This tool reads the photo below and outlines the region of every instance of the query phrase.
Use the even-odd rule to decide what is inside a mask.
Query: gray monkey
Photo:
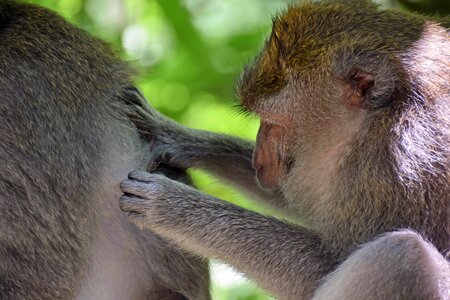
[[[0,299],[162,299],[183,300],[210,299],[208,268],[206,261],[182,251],[151,232],[140,231],[118,208],[117,200],[120,196],[119,183],[132,169],[144,169],[151,161],[147,152],[152,151],[150,141],[143,140],[131,120],[132,106],[141,95],[132,87],[131,76],[132,72],[105,44],[71,25],[52,12],[34,5],[22,4],[11,1],[0,1],[0,280]],[[163,166],[157,171],[174,179],[190,183],[184,170]]]

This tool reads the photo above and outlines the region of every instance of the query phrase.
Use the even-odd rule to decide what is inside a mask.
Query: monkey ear
[[[360,70],[352,72],[355,73],[347,77],[344,83],[343,100],[344,104],[350,107],[357,108],[370,108],[370,101],[369,101],[371,89],[375,83],[375,77],[373,74]]]
[[[393,93],[397,85],[397,74],[394,61],[385,53],[374,51],[359,50],[354,47],[346,47],[337,53],[334,59],[333,74],[343,85],[342,102],[350,108],[359,108],[364,109],[379,108],[387,105],[393,100]]]

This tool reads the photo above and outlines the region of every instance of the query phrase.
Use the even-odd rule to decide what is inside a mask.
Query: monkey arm
[[[248,141],[234,137],[216,133],[198,130],[189,130],[188,134],[183,135],[181,139],[171,144],[173,148],[168,149],[170,153],[168,159],[176,165],[180,165],[184,167],[192,167],[202,169],[214,175],[222,178],[238,188],[253,199],[260,199],[271,205],[281,208],[285,207],[284,201],[277,191],[264,189],[259,186],[256,177],[256,173],[252,166],[252,155],[254,146],[253,142]]]
[[[243,209],[205,194],[160,175],[136,171],[129,174],[130,179],[122,182],[121,189],[125,193],[121,198],[121,209],[129,213],[131,220],[140,226],[148,228],[166,238],[199,255],[220,259],[242,271],[270,292],[281,299],[306,299],[311,297],[318,286],[321,278],[335,267],[337,261],[325,248],[316,234],[302,227],[292,225],[270,217],[266,217]]]
[[[368,300],[383,299],[447,299],[450,295],[450,265],[434,246],[424,239],[418,234],[410,230],[402,230],[386,233],[358,247],[338,268],[324,279],[321,286],[316,292],[313,300],[362,299]]]
[[[132,88],[125,92],[125,99],[131,108],[129,116],[140,132],[152,145],[151,154],[154,160],[171,166],[182,168],[199,168],[226,180],[254,199],[260,199],[271,205],[281,208],[285,206],[284,200],[277,191],[262,189],[257,183],[255,171],[252,166],[252,157],[254,146],[254,142],[247,141],[239,138],[207,131],[190,129],[182,126],[162,115],[148,105],[147,101],[136,89]]]

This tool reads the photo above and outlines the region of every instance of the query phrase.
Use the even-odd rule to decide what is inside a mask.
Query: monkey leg
[[[449,264],[434,246],[430,244],[417,234],[408,230],[388,233],[379,238],[364,245],[349,257],[332,273],[327,276],[323,284],[316,293],[314,299],[413,299],[450,299],[450,268]]]
[[[130,179],[122,182],[121,189],[125,193],[121,198],[121,209],[129,213],[131,220],[138,225],[149,229],[198,255],[221,259],[245,273],[262,287],[281,299],[307,299],[312,296],[322,277],[334,269],[336,260],[323,244],[316,234],[304,228],[286,223],[279,220],[254,213],[202,193],[188,186],[160,175],[134,171],[128,175]]]

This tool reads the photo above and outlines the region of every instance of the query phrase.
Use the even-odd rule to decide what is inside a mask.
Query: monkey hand
[[[137,128],[142,137],[148,141],[150,145],[150,161],[154,162],[150,169],[151,171],[155,170],[161,162],[169,166],[179,168],[185,168],[189,165],[183,164],[184,160],[178,156],[184,153],[184,145],[189,145],[193,134],[191,130],[177,123],[161,114],[152,107],[150,105],[144,97],[135,87],[124,90],[123,98],[127,105],[127,114],[129,118]]]
[[[254,147],[254,143],[242,140],[238,138],[201,130],[190,129],[175,122],[162,115],[150,106],[142,95],[134,87],[126,90],[124,97],[129,107],[128,117],[133,122],[140,133],[150,143],[150,160],[153,165],[149,167],[149,171],[153,171],[161,164],[171,167],[184,169],[192,167],[199,167],[208,170],[216,171],[217,169],[224,170],[231,167],[234,176],[237,169],[243,170],[253,182],[254,172],[251,166],[251,159]]]
[[[195,199],[195,194],[202,195],[200,192],[189,186],[159,174],[152,174],[142,171],[133,171],[128,175],[128,179],[123,181],[120,186],[123,193],[124,193],[120,199],[120,208],[128,214],[130,220],[141,228],[147,228],[157,232],[179,227],[186,214],[196,207],[191,207],[194,202],[184,199]],[[190,198],[185,196],[191,195]]]
[[[173,138],[174,135],[179,135],[184,130],[183,126],[175,122],[161,114],[150,105],[145,98],[135,87],[126,89],[123,93],[123,98],[128,106],[127,114],[129,118],[135,125],[139,131],[139,133],[151,142],[155,140],[169,142],[167,138]]]

